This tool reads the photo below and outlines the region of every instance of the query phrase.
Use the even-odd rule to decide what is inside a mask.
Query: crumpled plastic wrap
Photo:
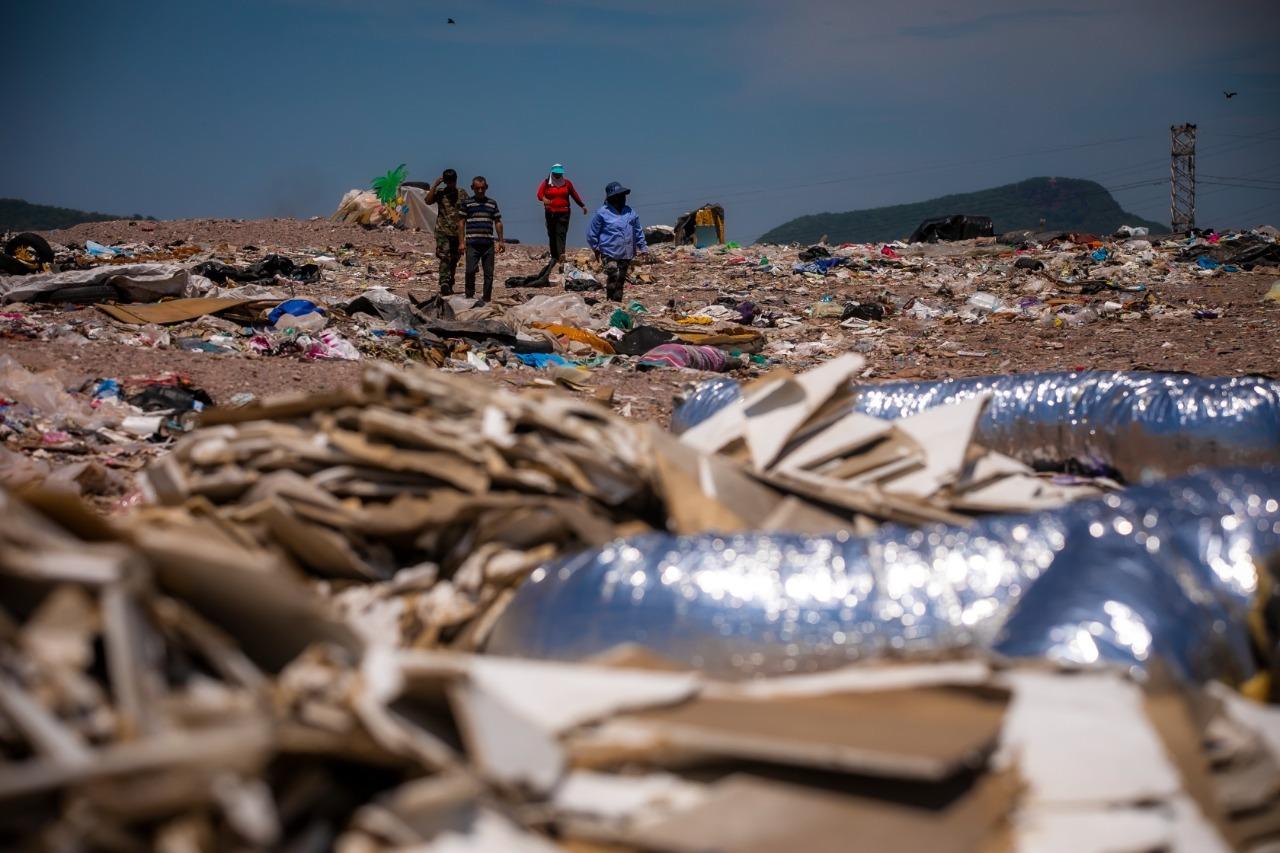
[[[969,649],[1087,664],[1110,660],[1142,671],[1156,657],[1183,679],[1240,681],[1253,674],[1248,615],[1256,607],[1275,625],[1280,609],[1259,573],[1280,555],[1280,469],[1239,469],[1194,475],[1036,514],[985,517],[966,527],[884,528],[872,537],[763,534],[637,537],[556,562],[537,570],[500,618],[488,646],[494,654],[577,661],[624,643],[639,643],[665,658],[723,678],[820,670],[864,659],[945,654]]]
[[[194,294],[190,273],[182,265],[171,263],[137,263],[122,265],[105,265],[87,269],[19,276],[0,276],[0,304],[29,301],[40,301],[64,289],[97,286],[109,286],[115,290],[115,295],[132,302],[153,302],[167,296],[186,296]]]
[[[1280,464],[1280,381],[1254,377],[1209,378],[1166,373],[1089,371],[1040,373],[921,382],[898,382],[858,385],[854,406],[859,412],[893,420],[990,391],[991,400],[977,426],[976,442],[1036,467],[1076,466],[1084,472],[1116,474],[1128,482],[1145,482],[1180,475],[1199,468]],[[673,415],[673,430],[680,433],[741,397],[726,379],[715,379],[701,385]]]

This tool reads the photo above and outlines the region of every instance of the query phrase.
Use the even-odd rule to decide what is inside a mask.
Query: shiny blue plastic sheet
[[[1034,514],[983,517],[965,528],[941,525],[918,529],[890,526],[869,537],[750,533],[680,537],[653,535],[622,541],[547,565],[525,583],[494,629],[488,649],[495,654],[578,661],[624,643],[637,643],[670,660],[726,678],[823,670],[859,660],[944,654],[969,649],[1079,663],[1117,662],[1141,671],[1155,658],[1186,680],[1243,679],[1254,673],[1246,618],[1259,593],[1259,572],[1280,556],[1280,468],[1207,472]],[[1262,603],[1277,618],[1274,600]]]
[[[1170,373],[1089,371],[1040,373],[921,382],[897,382],[858,385],[853,407],[869,415],[894,420],[989,391],[992,399],[977,426],[976,442],[1040,468],[1072,467],[1088,473],[1114,474],[1129,482],[1149,482],[1208,467],[1280,465],[1280,381],[1256,377],[1209,378]],[[701,385],[673,415],[672,430],[681,433],[742,396],[729,379],[715,379]]]

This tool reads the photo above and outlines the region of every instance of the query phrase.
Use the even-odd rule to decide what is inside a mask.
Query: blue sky
[[[405,161],[413,179],[430,180],[445,166],[487,176],[513,236],[536,241],[543,234],[535,185],[550,163],[561,160],[593,204],[609,180],[626,182],[645,222],[662,222],[706,200],[726,204],[730,236],[745,242],[793,216],[913,201],[1046,174],[1097,179],[1138,215],[1168,222],[1168,184],[1133,185],[1168,177],[1169,124],[1193,121],[1200,127],[1198,172],[1204,180],[1248,178],[1251,187],[1201,185],[1197,221],[1226,227],[1280,221],[1280,188],[1280,5],[1273,0],[1230,0],[1224,3],[1085,0],[1037,6],[1005,0],[886,2],[722,0],[624,2],[573,0],[246,0],[95,3],[17,0],[6,5],[0,63],[10,100],[0,130],[0,195],[94,210],[173,217],[328,216],[346,191]]]

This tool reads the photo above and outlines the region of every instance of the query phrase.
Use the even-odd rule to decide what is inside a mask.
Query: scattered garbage
[[[604,285],[591,274],[570,264],[566,264],[564,270],[564,289],[568,291],[593,291],[603,289]]]
[[[1275,712],[1261,702],[1276,671],[1271,569],[1280,550],[1276,470],[1231,470],[1121,491],[1109,480],[1037,471],[984,443],[981,424],[994,406],[1037,402],[1029,389],[935,389],[894,421],[865,413],[864,358],[838,351],[809,372],[766,372],[736,391],[740,397],[676,437],[587,400],[612,398],[594,371],[557,352],[511,354],[539,370],[544,392],[516,395],[477,375],[370,361],[358,386],[207,408],[202,423],[149,465],[127,514],[108,525],[56,491],[0,495],[0,574],[7,617],[0,691],[6,761],[0,782],[0,837],[118,848],[451,849],[719,849],[727,845],[726,813],[750,844],[813,850],[858,837],[879,848],[973,851],[1007,845],[1079,849],[1079,828],[1144,849],[1223,849],[1269,838],[1280,799],[1256,778],[1277,768]],[[449,366],[496,373],[490,341],[576,321],[537,312],[584,310],[583,335],[607,330],[606,308],[555,293],[524,318],[462,301],[410,299],[420,346],[447,348]],[[769,343],[758,329],[740,327],[739,296],[722,303],[649,313],[613,340],[665,333],[673,346],[728,361]],[[1225,380],[1206,410],[1204,387],[1135,402],[1135,410],[1175,406],[1187,417],[1168,432],[1195,436],[1194,422],[1276,401],[1264,380]],[[90,382],[73,400],[93,412],[134,394],[129,377]],[[168,415],[127,412],[136,444],[164,441]],[[49,483],[40,459],[0,454],[0,474]],[[47,449],[80,440],[72,422],[39,433]],[[427,341],[428,325],[461,330],[456,338]],[[183,388],[179,377],[152,377],[143,387]],[[62,476],[78,485],[99,476],[89,466]],[[890,296],[859,303],[907,311]]]
[[[698,249],[725,243],[725,210],[720,204],[707,204],[697,209],[686,213],[677,219],[673,230],[675,242],[679,245],[692,244]]]
[[[357,361],[361,359],[361,354],[352,344],[335,331],[331,330],[320,331],[315,339],[305,336],[298,337],[298,345],[303,348],[304,356],[308,359]]]
[[[310,300],[300,299],[291,299],[281,303],[271,310],[267,316],[268,323],[282,330],[286,328],[296,328],[308,331],[317,331],[324,326],[325,310]],[[302,325],[305,317],[313,317],[313,322],[318,322],[320,326],[312,328],[310,324]]]
[[[195,296],[189,272],[179,265],[158,263],[134,264],[101,266],[89,269],[15,276],[0,276],[0,303],[51,301],[89,303],[112,299],[127,302],[154,302],[166,296]]]
[[[247,284],[252,283],[272,282],[278,279],[285,279],[299,283],[314,283],[320,279],[320,269],[316,263],[308,263],[297,266],[291,258],[271,253],[258,262],[242,267],[237,267],[216,261],[210,261],[198,264],[192,269],[193,273],[220,284],[230,281]]]
[[[993,223],[989,216],[956,215],[927,219],[920,224],[908,239],[908,243],[935,243],[941,241],[959,241],[994,236]]]
[[[508,311],[508,316],[517,321],[529,324],[537,322],[550,323],[562,323],[567,325],[588,326],[593,325],[594,317],[590,308],[580,295],[566,293],[553,295],[541,294],[535,296]]]
[[[1077,849],[1082,824],[1104,838],[1131,837],[1136,828],[1165,848],[1191,836],[1206,850],[1265,836],[1256,826],[1275,809],[1272,795],[1253,796],[1246,817],[1223,806],[1226,795],[1275,762],[1270,708],[1225,689],[1210,688],[1211,703],[1110,671],[1067,673],[1013,664],[998,672],[979,658],[842,669],[818,679],[794,675],[732,684],[678,669],[624,644],[595,665],[551,663],[469,653],[458,636],[449,650],[387,646],[360,633],[394,615],[368,585],[351,586],[336,612],[318,589],[300,582],[281,557],[229,539],[214,523],[194,518],[85,533],[85,511],[66,501],[25,502],[0,492],[0,574],[13,627],[1,697],[11,726],[0,798],[23,807],[5,809],[0,834],[17,839],[52,833],[87,845],[109,827],[114,842],[136,848],[193,841],[219,850],[246,847],[301,849],[321,839],[344,850],[401,846],[532,851],[591,846],[654,850],[718,849],[729,835],[799,849],[827,849],[832,838],[886,838],[904,849],[972,851],[1003,843]],[[432,566],[401,571],[399,584],[406,597],[431,586]],[[1210,730],[1231,746],[1232,761],[1209,762],[1203,740]],[[641,611],[629,583],[613,585],[626,619]],[[820,646],[841,645],[850,635],[829,631]],[[1124,629],[1126,613],[1117,610],[1102,623]],[[746,618],[721,606],[734,625]],[[1069,707],[1071,726],[1054,724]],[[663,588],[645,583],[644,598]],[[709,561],[734,559],[720,550]]]
[[[6,239],[0,252],[0,275],[25,275],[49,270],[55,259],[55,253],[46,239],[37,234],[26,232],[16,234]]]
[[[173,412],[202,411],[214,403],[207,392],[195,386],[189,377],[179,373],[170,372],[157,377],[143,378],[130,378],[123,389],[124,397],[128,403],[147,412]],[[103,384],[99,383],[95,396],[101,399]],[[109,380],[112,384],[116,384],[114,380]]]
[[[640,357],[637,366],[642,369],[670,367],[716,372],[724,372],[735,367],[740,363],[738,359],[727,355],[721,350],[713,346],[700,346],[672,343],[664,343],[650,350]]]

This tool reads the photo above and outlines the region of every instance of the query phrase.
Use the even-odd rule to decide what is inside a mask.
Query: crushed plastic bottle
[[[278,331],[283,331],[289,329],[294,329],[302,333],[315,334],[324,329],[327,324],[327,319],[325,315],[317,311],[299,316],[287,313],[279,315],[273,326]]]
[[[809,315],[814,318],[842,318],[844,310],[842,305],[836,302],[829,296],[825,296],[820,300],[812,304],[809,310]]]
[[[974,294],[968,299],[966,304],[972,307],[982,314],[989,314],[1004,309],[1005,305],[1000,299],[993,294],[983,292],[979,292]]]
[[[93,392],[93,396],[95,400],[111,399],[120,397],[121,390],[119,382],[114,379],[106,378],[98,381],[95,386]]]
[[[318,339],[313,339],[307,336],[300,336],[297,340],[298,344],[305,347],[305,357],[309,359],[340,360],[349,360],[354,361],[360,359],[360,353],[350,342],[332,330],[327,330],[320,333]]]
[[[946,313],[942,310],[929,305],[919,300],[914,300],[905,312],[909,316],[922,320],[938,319]]]
[[[1077,327],[1086,325],[1096,321],[1100,318],[1097,311],[1090,307],[1085,307],[1078,311],[1064,316],[1063,321],[1067,326]]]

